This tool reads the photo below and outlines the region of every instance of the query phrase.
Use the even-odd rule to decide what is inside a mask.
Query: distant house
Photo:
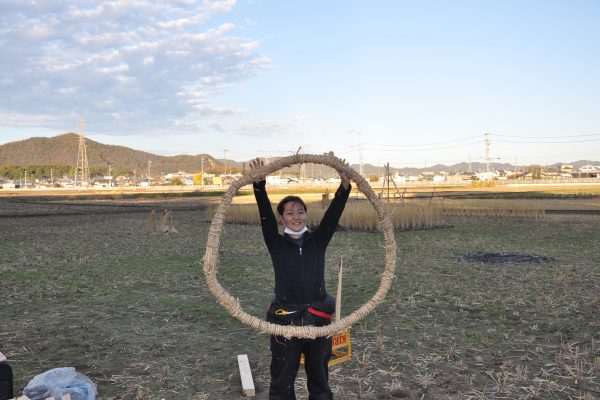
[[[15,189],[16,187],[15,183],[11,180],[9,180],[4,178],[0,178],[0,188],[5,189]]]
[[[476,173],[478,180],[484,181],[488,181],[496,179],[498,176],[498,172],[488,171],[486,172],[482,172]]]
[[[266,177],[266,180],[267,184],[272,185],[283,185],[288,183],[288,179],[283,177],[279,175],[270,175]]]
[[[568,164],[564,164],[559,166],[559,172],[562,176],[564,174],[568,174],[570,175],[573,171],[573,165]]]
[[[115,179],[111,176],[105,176],[100,178],[96,178],[94,182],[94,187],[115,187],[116,183]]]
[[[401,175],[395,174],[397,175],[392,176],[392,178],[393,182],[397,184],[401,184],[401,185],[406,183],[406,177]]]
[[[592,165],[585,165],[581,167],[580,167],[578,171],[573,173],[573,177],[588,178],[599,178],[600,176],[600,166]]]
[[[589,165],[585,165],[579,168],[579,172],[584,173],[591,173],[600,172],[600,166],[591,165],[587,164]]]

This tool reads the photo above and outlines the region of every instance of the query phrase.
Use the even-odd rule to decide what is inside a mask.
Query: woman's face
[[[288,228],[294,231],[300,231],[305,227],[307,218],[303,205],[297,202],[291,201],[284,205],[283,213],[281,217],[284,225]]]

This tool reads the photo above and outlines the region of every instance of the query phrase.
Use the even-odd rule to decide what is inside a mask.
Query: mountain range
[[[197,172],[203,169],[208,172],[223,172],[227,166],[228,171],[240,171],[245,163],[231,160],[217,159],[207,154],[163,156],[129,148],[124,146],[108,145],[86,138],[85,142],[89,168],[105,169],[110,165],[114,169],[119,169],[139,173],[144,173],[150,168],[152,174],[182,171],[191,172]],[[14,165],[18,166],[41,165],[65,165],[76,167],[79,144],[79,135],[75,133],[67,133],[52,137],[34,137],[0,145],[0,165]],[[485,163],[475,162],[471,163],[463,162],[449,166],[439,164],[424,168],[390,168],[391,173],[399,173],[405,175],[415,175],[428,171],[436,173],[446,171],[455,173],[470,171],[484,171],[486,167]],[[315,165],[306,171],[317,176],[331,176],[333,171],[327,167],[319,165]],[[365,176],[382,172],[384,168],[368,164],[363,164],[362,169]],[[496,169],[513,170],[518,168],[509,163],[492,163],[489,167]],[[583,165],[591,164],[600,165],[598,161],[580,160],[569,163],[576,169]],[[557,168],[561,163],[545,166],[551,168]],[[298,166],[289,170],[297,173]],[[351,166],[359,171],[359,166],[355,164]]]

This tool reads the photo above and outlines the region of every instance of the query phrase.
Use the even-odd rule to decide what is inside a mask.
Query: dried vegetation
[[[399,231],[396,237],[399,255],[396,279],[384,303],[371,315],[352,329],[353,359],[330,369],[332,386],[337,399],[600,399],[600,255],[598,248],[600,217],[596,215],[545,215],[540,218],[508,218],[501,216],[444,216],[445,229]],[[145,204],[145,212],[78,204],[75,214],[56,211],[70,206],[34,204],[11,208],[0,202],[0,294],[0,348],[13,365],[19,391],[36,374],[57,366],[73,366],[97,383],[101,399],[242,399],[235,355],[248,353],[259,398],[267,398],[269,357],[268,337],[248,330],[217,306],[203,283],[200,261],[209,225],[199,204],[170,204],[172,223],[178,234],[149,232],[148,223],[150,209],[164,210],[164,205]],[[245,310],[261,317],[272,292],[272,270],[257,222],[225,225],[218,270],[221,283],[242,301]],[[329,290],[335,292],[337,262],[342,254],[346,259],[342,314],[351,313],[377,289],[384,260],[382,236],[378,231],[342,230],[335,235],[327,256]],[[549,257],[546,263],[488,263],[465,260],[462,255],[475,252],[526,253]],[[306,399],[305,375],[301,370],[297,383],[298,399]],[[31,218],[10,217],[12,212],[21,215],[39,215]]]

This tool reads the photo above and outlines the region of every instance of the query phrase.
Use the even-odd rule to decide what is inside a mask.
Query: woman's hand
[[[250,161],[249,166],[249,167],[251,171],[253,170],[261,167],[264,166],[264,161],[258,157]]]
[[[248,176],[252,177],[255,181],[265,180],[266,174],[257,174],[256,175],[255,170],[262,168],[265,165],[263,160],[258,157],[250,161],[249,166],[249,170]]]
[[[343,184],[344,189],[348,189],[348,187],[350,184],[350,178],[349,178],[347,173],[346,168],[341,169],[343,170],[338,171],[341,180],[342,186]],[[342,160],[347,167],[348,165],[348,164],[345,159]]]
[[[348,188],[350,184],[350,180],[345,171],[340,171],[339,174],[341,180],[342,186],[343,184],[344,189],[348,189]]]

